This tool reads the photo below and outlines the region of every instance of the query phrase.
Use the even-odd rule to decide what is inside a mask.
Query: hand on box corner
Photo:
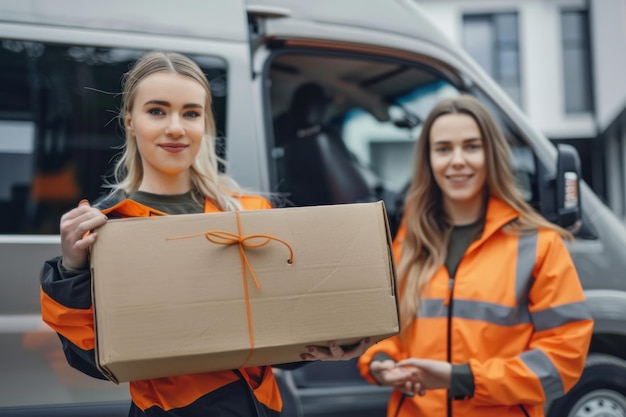
[[[300,356],[302,360],[315,360],[332,361],[349,360],[358,357],[364,353],[371,344],[371,338],[363,338],[358,343],[348,346],[344,346],[340,345],[334,341],[330,342],[326,347],[313,345],[307,346],[307,352],[301,354]]]
[[[82,200],[77,207],[61,216],[60,223],[62,262],[63,267],[69,270],[79,270],[85,268],[87,261],[87,257],[89,248],[95,241],[97,237],[97,233],[92,231],[106,222],[107,218],[99,209],[90,206],[88,200]]]
[[[437,360],[418,358],[408,358],[397,363],[397,367],[412,369],[417,372],[411,381],[419,386],[420,391],[433,389],[449,388],[451,383],[452,370],[452,366],[449,362]],[[418,395],[419,391],[415,391],[415,387],[408,386],[404,388]]]
[[[375,360],[370,363],[370,373],[378,385],[387,386],[392,386],[401,391],[407,394],[412,395],[416,393],[423,395],[423,391],[417,379],[417,369],[410,367],[398,367],[396,362],[390,359],[385,360]]]

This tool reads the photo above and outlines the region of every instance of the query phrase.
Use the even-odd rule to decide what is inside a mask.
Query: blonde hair
[[[422,130],[414,149],[415,164],[412,179],[405,204],[406,210],[404,217],[406,224],[406,232],[398,265],[399,284],[401,297],[400,304],[402,330],[406,330],[419,310],[422,292],[435,273],[445,261],[447,254],[447,247],[452,227],[443,208],[442,193],[435,181],[430,162],[430,133],[434,122],[441,116],[451,114],[464,114],[472,117],[480,129],[485,156],[486,174],[486,196],[491,195],[501,200],[520,213],[520,218],[506,228],[508,233],[527,233],[543,228],[555,230],[563,237],[572,240],[573,236],[566,230],[548,221],[533,209],[523,198],[516,185],[510,163],[510,149],[506,140],[486,108],[474,97],[465,94],[458,97],[441,101],[433,108],[424,122]]]
[[[131,113],[138,86],[142,80],[155,73],[172,73],[182,75],[198,82],[204,89],[206,93],[205,112],[205,134],[198,155],[190,168],[192,187],[197,193],[212,200],[220,210],[229,211],[241,208],[240,202],[236,197],[241,195],[241,189],[232,178],[219,172],[219,163],[226,164],[215,152],[215,137],[216,133],[215,122],[212,111],[212,98],[210,86],[206,77],[198,65],[190,59],[180,54],[154,51],[149,53],[138,59],[130,70],[122,76],[122,102],[119,118],[123,126],[127,115]],[[114,183],[106,185],[116,191],[121,190],[128,194],[138,189],[143,178],[143,166],[135,137],[126,129],[126,139],[121,156],[116,162],[113,175]]]

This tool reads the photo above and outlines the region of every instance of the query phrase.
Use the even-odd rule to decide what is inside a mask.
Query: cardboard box
[[[370,337],[377,341],[398,333],[399,323],[395,277],[388,226],[383,202],[289,208],[266,210],[111,220],[97,231],[99,235],[91,253],[92,285],[96,338],[96,358],[101,371],[113,381],[120,382],[257,365],[266,365],[300,361],[306,345],[324,345],[333,340],[345,345]],[[246,239],[244,243],[254,245],[265,240],[267,245],[242,249],[259,283],[258,289],[248,269],[244,279],[239,242],[231,245],[209,241],[206,232],[229,232],[209,235],[216,242],[230,236],[269,235],[281,240],[262,238]],[[290,247],[293,251],[293,262],[289,263]],[[238,231],[238,216],[243,231]]]

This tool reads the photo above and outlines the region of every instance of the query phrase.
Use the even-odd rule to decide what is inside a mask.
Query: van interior
[[[371,57],[326,54],[322,57],[312,51],[292,51],[288,53],[277,53],[271,62],[267,83],[270,101],[274,141],[268,153],[271,159],[273,191],[277,193],[276,204],[280,206],[294,206],[324,204],[336,204],[384,200],[389,214],[392,233],[397,226],[401,216],[403,198],[410,181],[414,144],[420,134],[422,121],[436,102],[445,97],[453,97],[463,92],[454,82],[453,78],[430,67]],[[537,193],[535,177],[536,162],[531,150],[500,114],[494,109],[497,119],[513,150],[512,158],[518,183],[525,198],[532,203]]]

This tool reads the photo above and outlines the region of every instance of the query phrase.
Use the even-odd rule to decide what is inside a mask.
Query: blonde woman
[[[187,57],[174,53],[152,52],[139,59],[123,79],[123,94],[120,118],[124,125],[126,136],[125,149],[117,164],[111,193],[93,207],[86,200],[60,218],[62,256],[46,261],[41,278],[41,303],[43,320],[59,334],[69,364],[85,374],[104,379],[95,362],[93,317],[87,254],[89,248],[98,237],[97,228],[105,223],[108,218],[141,217],[236,210],[270,209],[270,204],[264,197],[244,195],[234,181],[218,172],[218,161],[214,147],[215,128],[212,114],[210,85],[199,67]],[[132,405],[128,416],[226,417],[279,416],[282,408],[281,396],[270,366],[263,366],[129,382]],[[332,342],[328,348],[314,348],[321,354],[317,359],[336,360],[352,359],[365,351],[367,344],[364,339],[356,348],[346,351]],[[311,359],[309,352],[302,352],[302,360]]]
[[[482,104],[471,96],[463,95],[438,103],[426,119],[416,148],[413,180],[407,196],[404,219],[394,243],[401,297],[401,334],[370,347],[359,359],[359,371],[369,382],[395,387],[388,406],[388,416],[468,417],[543,416],[545,403],[566,393],[580,378],[591,338],[593,324],[574,265],[562,239],[573,239],[569,232],[545,220],[523,200],[514,183],[508,145],[491,116]]]

